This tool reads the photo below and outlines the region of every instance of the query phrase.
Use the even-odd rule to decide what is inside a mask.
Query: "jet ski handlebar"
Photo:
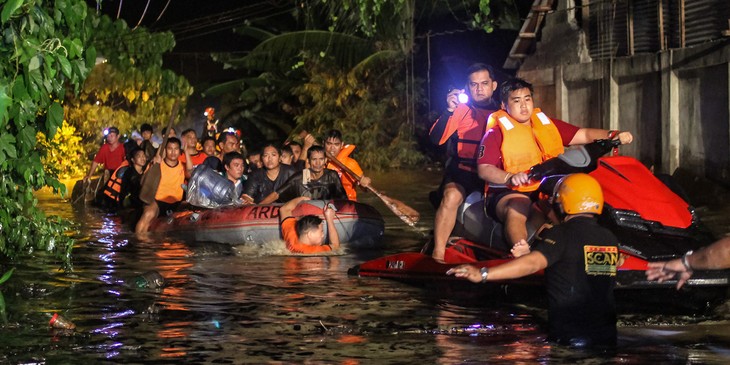
[[[600,139],[588,144],[568,149],[563,153],[556,157],[551,158],[543,162],[532,167],[526,172],[531,180],[540,180],[546,176],[559,175],[565,175],[580,172],[588,172],[592,171],[596,168],[598,159],[602,156],[621,145],[620,139]]]

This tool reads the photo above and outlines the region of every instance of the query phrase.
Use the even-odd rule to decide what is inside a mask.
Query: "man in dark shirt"
[[[595,216],[601,213],[603,205],[603,197],[600,184],[588,174],[573,174],[563,178],[558,184],[554,198],[558,213],[565,214],[564,222],[557,226],[547,228],[540,233],[534,249],[528,254],[501,265],[480,268],[470,265],[463,265],[450,269],[447,274],[463,277],[475,283],[520,278],[544,269],[549,303],[548,315],[549,329],[548,340],[575,347],[613,347],[616,343],[616,312],[613,292],[619,256],[617,238],[607,229],[598,225]]]
[[[347,196],[341,184],[339,177],[336,172],[325,168],[326,164],[325,149],[320,146],[311,146],[307,151],[307,157],[310,167],[294,174],[287,180],[285,184],[267,196],[258,204],[269,204],[278,200],[287,201],[303,196],[321,200],[338,199],[347,199]]]
[[[264,147],[262,151],[261,156],[263,167],[254,171],[247,179],[243,190],[243,194],[242,198],[245,203],[250,204],[259,202],[284,184],[294,173],[294,169],[290,166],[281,163],[281,156],[280,149],[272,143]]]

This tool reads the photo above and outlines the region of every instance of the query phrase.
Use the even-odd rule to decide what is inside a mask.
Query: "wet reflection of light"
[[[188,279],[188,275],[179,273],[183,270],[193,267],[191,257],[194,257],[193,252],[188,249],[187,245],[180,242],[163,242],[162,249],[155,251],[155,256],[160,259],[159,267],[161,272],[160,273],[168,282],[180,279]],[[184,299],[189,295],[183,287],[178,287],[166,286],[163,291],[163,295],[170,298],[160,303],[170,310],[178,310],[187,311],[190,309],[183,305]]]
[[[345,335],[340,336],[337,340],[338,343],[349,344],[363,343],[366,342],[366,338],[362,336],[358,335],[345,334]]]
[[[112,253],[104,254],[99,255],[100,260],[104,262],[114,262],[114,257],[115,253],[113,251]]]
[[[180,349],[172,347],[165,347],[167,348],[162,348],[163,353],[159,355],[164,358],[171,358],[184,357],[188,354],[187,353],[184,349]]]
[[[99,230],[100,236],[110,236],[114,237],[118,235],[119,231],[119,227],[121,226],[121,218],[117,216],[111,215],[103,215],[101,221],[101,226]]]
[[[110,337],[115,337],[120,333],[117,331],[112,331],[113,329],[124,326],[123,325],[123,323],[117,322],[108,325],[104,327],[97,329],[91,331],[91,333],[99,333],[104,334]]]
[[[108,290],[107,292],[116,296],[121,296],[121,293],[117,291],[113,290]]]
[[[165,306],[169,310],[187,311],[190,309],[181,303],[184,296],[184,289],[177,287],[167,287],[163,289],[163,293],[166,297],[159,303]]]
[[[125,311],[117,313],[109,313],[102,316],[102,319],[115,319],[128,316],[134,315],[136,312],[130,309]]]
[[[182,321],[180,322],[173,322],[166,325],[167,328],[162,330],[158,332],[158,337],[166,339],[179,338],[183,338],[187,337],[187,333],[183,330],[188,328],[193,325],[193,322],[187,321]]]
[[[118,280],[114,280],[116,279],[111,275],[105,273],[100,275],[97,278],[98,280],[107,284],[112,284],[116,282],[118,282]],[[109,270],[112,272],[114,271]]]

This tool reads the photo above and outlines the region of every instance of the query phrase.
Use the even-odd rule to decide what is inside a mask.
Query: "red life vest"
[[[468,104],[459,104],[447,121],[447,125],[439,143],[441,145],[445,143],[455,131],[457,134],[457,152],[458,166],[460,169],[472,172],[476,172],[476,163],[478,148],[486,130],[487,118],[493,110],[480,109],[472,107]]]
[[[123,176],[125,172],[129,167],[128,161],[124,160],[120,166],[113,173],[105,185],[103,192],[106,196],[117,202],[119,201],[119,196],[121,191],[122,181]]]
[[[501,147],[503,167],[505,171],[513,174],[526,171],[531,167],[550,158],[555,157],[564,152],[561,136],[556,126],[539,108],[535,108],[528,123],[520,123],[503,110],[498,111],[490,115],[488,124],[497,123],[502,133],[503,139]],[[529,192],[537,189],[539,182],[513,187],[514,190]]]

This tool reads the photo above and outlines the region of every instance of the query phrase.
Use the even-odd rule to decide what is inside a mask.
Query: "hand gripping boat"
[[[200,241],[245,245],[262,244],[281,239],[279,219],[279,210],[281,204],[263,205],[226,206],[221,208],[180,211],[155,219],[150,226],[150,232],[172,232]],[[335,224],[341,241],[349,248],[368,247],[377,244],[384,232],[384,220],[376,209],[368,205],[348,200],[334,200],[326,202],[333,204],[336,210]],[[310,200],[299,204],[292,213],[296,217],[312,214],[324,218],[322,214],[325,201],[319,200]]]
[[[671,180],[666,184],[661,181],[637,160],[626,156],[602,156],[617,147],[617,141],[599,140],[593,143],[569,150],[559,156],[532,167],[529,174],[532,179],[541,181],[540,187],[541,197],[532,207],[549,207],[547,200],[559,178],[570,173],[586,172],[598,180],[603,190],[605,202],[603,212],[599,217],[599,223],[615,233],[620,243],[619,271],[617,275],[617,289],[673,288],[677,281],[660,283],[646,281],[645,276],[647,262],[669,260],[714,242],[712,235],[702,228],[693,208],[670,188]],[[468,197],[457,214],[457,225],[450,241],[445,253],[445,264],[437,263],[431,258],[429,244],[419,253],[403,253],[387,256],[363,263],[351,269],[350,274],[366,277],[379,277],[410,281],[448,281],[461,280],[445,274],[446,270],[461,263],[474,263],[478,266],[494,266],[512,259],[502,237],[502,225],[486,216],[482,195],[477,193]],[[685,286],[726,289],[728,285],[728,271],[696,272]],[[543,276],[541,272],[531,276],[509,282],[514,283],[541,285]],[[528,231],[531,241],[542,222],[528,222]]]

